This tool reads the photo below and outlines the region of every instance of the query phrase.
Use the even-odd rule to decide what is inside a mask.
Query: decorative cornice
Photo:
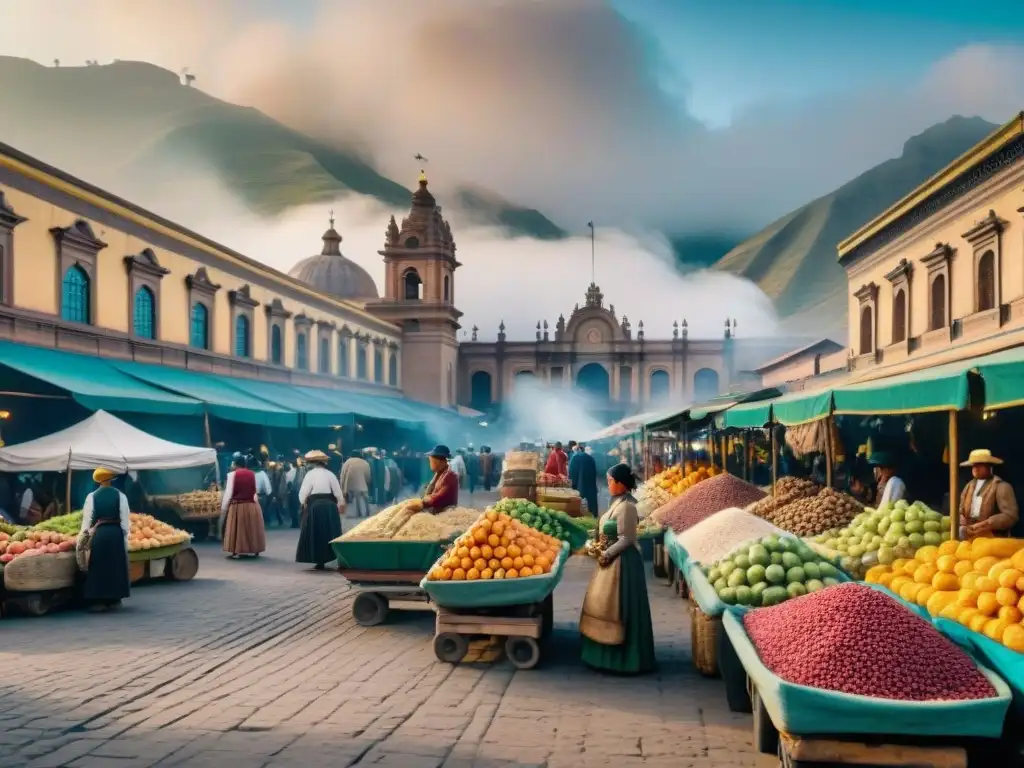
[[[313,323],[312,319],[304,313],[299,314],[294,316],[293,323],[296,329],[305,328],[309,328]]]
[[[221,284],[213,283],[209,276],[205,267],[199,267],[194,274],[187,275],[184,279],[189,290],[204,293],[211,296],[221,289]]]
[[[321,320],[315,320],[314,323],[322,331],[327,331],[332,332],[337,329],[337,323],[332,320],[319,319]]]
[[[2,190],[0,190],[0,228],[11,230],[23,222],[28,220],[24,217],[18,216],[13,209],[7,202]]]
[[[973,245],[980,241],[987,239],[992,235],[998,235],[1003,231],[1008,222],[1000,218],[993,209],[990,209],[987,216],[966,232],[962,236],[967,242]]]
[[[860,288],[852,294],[862,303],[871,300],[877,299],[879,288],[877,284],[873,282],[860,286]]]
[[[270,303],[265,306],[265,311],[268,317],[286,319],[292,317],[292,313],[284,308],[283,304],[280,299],[275,297]]]
[[[97,238],[88,222],[83,219],[77,219],[70,227],[54,227],[49,230],[59,245],[66,245],[87,253],[95,254],[107,247],[106,243]]]
[[[234,306],[241,306],[251,308],[258,307],[260,303],[251,297],[251,290],[249,285],[245,284],[236,290],[228,291],[229,302]]]
[[[929,272],[933,271],[947,265],[954,255],[955,250],[947,243],[937,242],[932,252],[921,258],[921,262],[928,268]]]
[[[135,271],[143,273],[158,279],[162,279],[166,275],[170,273],[170,270],[165,268],[161,265],[154,251],[149,248],[145,248],[139,254],[127,256],[123,259],[129,274]]]
[[[885,274],[885,278],[891,283],[895,283],[905,279],[909,279],[913,271],[913,265],[904,257],[891,271]]]

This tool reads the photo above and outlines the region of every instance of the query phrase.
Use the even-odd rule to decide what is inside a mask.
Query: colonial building
[[[344,295],[329,295],[4,145],[0,147],[0,337],[19,342],[221,374],[350,389],[396,397],[402,390],[401,329],[392,322],[367,311]],[[301,267],[315,278],[352,287],[361,300],[376,295],[372,280],[340,256],[340,238],[332,223],[323,236],[322,254]]]
[[[838,245],[839,260],[848,273],[850,367],[855,378],[873,378],[977,355],[1024,343],[1024,112],[1020,114]]]

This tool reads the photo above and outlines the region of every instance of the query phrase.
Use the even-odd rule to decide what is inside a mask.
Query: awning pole
[[[749,483],[751,476],[750,455],[749,430],[744,430],[743,437],[743,479]]]
[[[713,468],[715,465],[715,441],[713,424],[708,426],[708,447],[710,464]]]
[[[958,412],[950,409],[949,413],[948,436],[949,474],[949,509],[951,532],[951,539],[956,541],[959,537],[959,516],[958,512],[959,500],[958,479],[959,457],[958,422]]]
[[[833,446],[832,429],[833,431],[832,417],[830,416],[825,419],[825,438],[826,442],[825,446],[826,468],[826,487],[832,488],[833,472]]]
[[[649,443],[647,429],[646,425],[643,425],[641,434],[642,446],[643,476],[643,480],[646,481],[649,473],[648,470],[650,462],[651,449]]]
[[[726,448],[727,442],[725,434],[721,434],[721,467],[723,472],[727,472],[727,453]]]
[[[66,493],[64,514],[69,514],[71,511],[71,497],[72,475],[71,465],[72,453],[71,449],[69,449],[69,454],[66,475]]]
[[[688,448],[686,422],[685,418],[680,418],[679,432],[681,444],[679,454],[679,463],[681,467],[685,467],[686,455]]]
[[[778,459],[777,430],[776,426],[773,422],[770,426],[771,471],[771,492],[773,497],[775,496],[778,470]]]

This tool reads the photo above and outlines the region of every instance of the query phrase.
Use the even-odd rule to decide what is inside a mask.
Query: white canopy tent
[[[155,437],[127,423],[104,411],[100,410],[81,422],[61,431],[27,442],[0,449],[0,471],[15,473],[78,470],[92,470],[102,466],[117,471],[189,468],[216,463],[215,449],[178,444]]]

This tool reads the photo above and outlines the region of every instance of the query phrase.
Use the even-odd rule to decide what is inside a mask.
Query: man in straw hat
[[[88,569],[86,573],[83,596],[91,611],[103,611],[119,605],[123,599],[130,595],[130,583],[127,553],[130,528],[130,510],[127,497],[111,485],[111,481],[122,473],[101,467],[94,470],[93,479],[99,487],[87,496],[82,511],[82,524],[79,537],[79,546],[87,546],[89,550]]]
[[[311,468],[304,477],[299,492],[299,499],[302,509],[301,527],[295,562],[313,564],[317,570],[324,570],[326,563],[336,559],[330,542],[342,534],[341,515],[345,506],[340,483],[333,473],[326,468],[330,458],[321,450],[313,450],[304,455]]]
[[[1004,463],[987,449],[974,449],[962,466],[971,468],[973,478],[962,491],[959,510],[960,516],[961,538],[970,538],[997,535],[1009,535],[1019,516],[1018,506],[1012,486],[994,474],[993,467]]]

